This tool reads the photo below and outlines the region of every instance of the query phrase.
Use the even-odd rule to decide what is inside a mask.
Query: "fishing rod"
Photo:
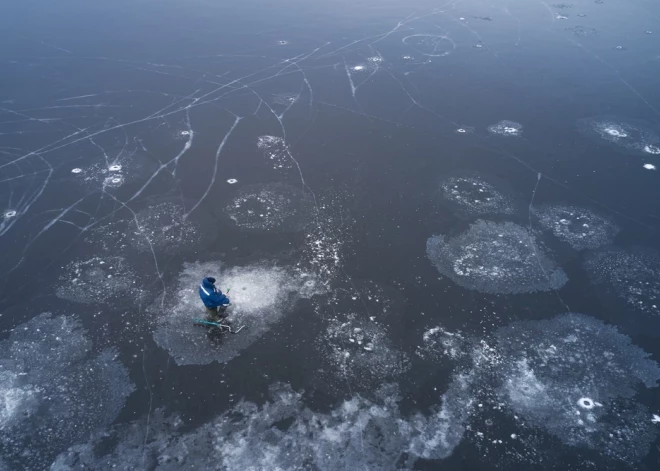
[[[214,327],[219,328],[224,331],[234,334],[238,333],[246,327],[243,325],[236,330],[232,330],[231,326],[224,324],[210,321],[203,319],[193,319],[193,325],[200,325]]]

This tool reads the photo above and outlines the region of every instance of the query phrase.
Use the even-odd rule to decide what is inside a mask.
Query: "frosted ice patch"
[[[153,250],[175,253],[185,247],[199,247],[203,237],[201,233],[208,229],[200,227],[200,222],[205,219],[206,213],[200,213],[188,218],[184,217],[184,208],[180,203],[166,201],[164,202],[154,202],[147,207],[136,213],[135,218],[137,222],[134,226],[136,230],[130,235],[130,243],[140,251],[149,252]]]
[[[347,200],[349,192],[333,190],[330,194],[316,194],[312,199],[310,223],[306,225],[304,240],[301,248],[302,254],[301,269],[314,274],[318,283],[327,289],[330,285],[341,273],[344,258],[348,255],[345,250],[347,244],[350,240],[350,228],[355,222],[348,210],[349,204]]]
[[[644,164],[643,167],[644,168],[648,170],[656,170],[656,169],[655,165],[651,164]]]
[[[267,164],[271,166],[275,170],[285,170],[292,169],[295,163],[283,138],[269,135],[259,136],[257,142],[257,146],[262,152]]]
[[[512,121],[504,120],[488,127],[488,131],[493,134],[504,136],[518,136],[522,134],[523,126],[519,123]]]
[[[446,404],[428,416],[418,414],[408,419],[399,412],[397,387],[385,384],[376,393],[377,399],[372,401],[356,395],[325,412],[316,412],[304,405],[302,394],[295,392],[287,385],[277,384],[271,387],[271,399],[260,405],[246,401],[241,401],[219,417],[192,431],[182,432],[182,421],[177,417],[167,417],[158,409],[149,420],[142,420],[132,424],[113,427],[110,432],[95,434],[90,442],[72,447],[58,457],[52,468],[59,471],[82,469],[105,471],[116,469],[222,469],[228,471],[263,470],[292,470],[313,469],[321,471],[338,471],[400,469],[412,469],[419,457],[435,459],[449,456],[462,435],[464,429],[452,421],[461,418],[462,399],[453,390],[446,394]],[[144,443],[145,429],[151,439]]]
[[[588,316],[570,313],[548,320],[519,322],[499,329],[496,334],[497,361],[490,365],[499,385],[496,399],[531,426],[544,429],[567,445],[591,449],[611,459],[638,461],[647,454],[657,434],[648,423],[648,412],[645,407],[632,400],[640,383],[652,389],[660,379],[660,367],[641,349],[631,344],[630,339],[615,328]]]
[[[351,384],[351,388],[363,389],[369,390],[378,385],[384,380],[391,379],[409,369],[410,362],[406,354],[396,349],[389,340],[385,326],[374,319],[370,320],[367,316],[353,313],[339,319],[331,319],[326,331],[317,340],[317,345],[323,358],[329,362],[328,366],[334,377],[330,384]]]
[[[652,316],[660,316],[660,253],[652,249],[632,248],[630,249],[613,249],[596,252],[588,255],[584,263],[585,268],[602,295],[609,296],[614,295],[626,307],[633,312]],[[635,323],[639,322],[638,318]]]
[[[645,121],[641,120],[622,118],[614,116],[607,115],[581,119],[577,124],[579,130],[588,137],[600,143],[605,142],[609,143],[633,153],[654,154],[656,149],[660,152],[660,136],[653,130],[653,126]]]
[[[516,294],[558,289],[566,283],[568,277],[544,251],[526,228],[510,222],[501,223],[479,220],[471,225],[467,231],[455,237],[434,236],[428,239],[426,249],[428,258],[440,273],[450,278],[457,284],[466,288],[486,293]]]
[[[576,250],[594,249],[612,242],[620,230],[618,226],[607,218],[589,209],[581,207],[568,205],[545,205],[532,207],[532,210],[543,228],[552,232],[556,237],[572,246]]]
[[[110,347],[91,354],[92,344],[77,318],[67,316],[53,317],[46,312],[15,328],[8,339],[0,342],[0,455],[10,469],[46,469],[58,454],[74,443],[88,439],[89,435],[98,428],[107,427],[117,416],[128,396],[134,390],[126,369],[117,359],[117,352]]]
[[[660,423],[660,415],[654,414],[653,415],[651,422],[652,420],[652,423],[656,424]]]
[[[465,356],[469,351],[468,347],[469,345],[468,341],[461,332],[450,332],[439,325],[425,331],[422,338],[422,345],[417,348],[416,353],[421,358],[432,361],[440,362],[446,359],[457,360]]]
[[[230,178],[232,179],[228,179],[227,182],[229,184],[234,184],[238,182],[238,180],[236,179]]]
[[[85,241],[111,254],[127,248],[132,249],[158,257],[162,252],[169,253],[178,253],[184,250],[206,247],[217,235],[216,231],[217,221],[202,209],[198,208],[186,218],[184,209],[194,206],[195,202],[187,199],[171,198],[152,198],[144,201],[142,209],[133,211],[128,219],[121,219],[99,226],[88,232]]]
[[[316,294],[313,278],[292,270],[266,264],[241,267],[223,267],[220,262],[185,264],[175,286],[167,291],[164,298],[158,299],[150,308],[158,325],[153,335],[156,343],[169,352],[178,365],[195,364],[207,364],[216,361],[222,363],[230,361],[259,339],[276,323],[280,320],[301,296],[312,296]],[[238,335],[225,335],[221,338],[214,338],[213,331],[209,331],[210,339],[205,328],[193,325],[192,318],[204,318],[207,314],[198,293],[201,280],[208,276],[214,276],[218,287],[224,292],[230,289],[229,296],[232,306],[228,312],[235,326],[246,325],[245,329]]]
[[[0,373],[0,432],[19,422],[24,416],[33,414],[36,402],[36,397],[41,391],[33,385],[25,385],[18,372],[1,370]]]
[[[14,217],[17,215],[17,211],[13,210],[6,210],[3,214],[3,218],[5,219],[9,219]]]
[[[659,432],[648,422],[649,412],[635,397],[641,385],[654,389],[660,380],[660,366],[614,327],[582,314],[568,313],[548,320],[515,322],[496,331],[493,338],[478,340],[463,339],[468,356],[460,358],[465,370],[454,376],[442,404],[455,390],[454,408],[442,414],[456,426],[461,425],[468,438],[476,442],[480,452],[485,458],[509,469],[517,469],[521,462],[539,465],[552,456],[554,462],[561,463],[564,455],[574,463],[574,451],[588,449],[594,452],[594,469],[608,469],[613,460],[631,463],[644,459]],[[504,451],[498,446],[503,443],[500,427],[493,427],[499,422],[509,423],[515,433],[508,432],[517,443]],[[442,328],[433,328],[424,333],[424,340],[452,338]],[[548,435],[560,440],[567,448],[548,447]],[[437,360],[442,360],[443,347],[434,344]]]
[[[365,66],[361,65],[356,65],[351,68],[351,70],[356,71],[360,71],[365,70]]]
[[[129,298],[136,298],[140,296],[140,290],[137,285],[134,271],[122,257],[94,257],[89,259],[71,262],[65,267],[59,278],[60,285],[56,290],[56,295],[60,298],[75,302],[87,304],[105,304],[109,302],[119,301]]]
[[[452,39],[448,36],[434,34],[418,33],[402,38],[402,42],[416,51],[416,52],[429,57],[443,57],[448,55],[456,49],[456,45]]]
[[[409,427],[413,430],[409,451],[416,455],[425,459],[444,459],[450,456],[455,448],[462,441],[474,400],[472,394],[474,377],[472,373],[464,374],[460,373],[454,376],[447,390],[441,399],[441,405],[435,407],[432,414],[427,417],[419,414],[409,421]]]
[[[444,177],[439,184],[440,194],[444,203],[457,214],[470,217],[488,214],[515,214],[517,207],[509,191],[500,190],[494,179],[475,173],[462,173]]]
[[[342,266],[343,255],[342,251],[346,241],[346,233],[343,226],[338,224],[334,218],[330,217],[325,220],[320,224],[312,225],[305,237],[305,242],[303,248],[303,255],[310,269],[320,277],[327,283],[331,282],[336,276],[338,271]],[[325,218],[325,214],[321,215]]]
[[[82,172],[82,169],[78,168],[73,168],[71,171],[71,173],[78,174]]]
[[[384,381],[392,379],[411,368],[409,356],[393,344],[390,323],[404,306],[403,298],[396,297],[396,289],[380,285],[369,280],[347,280],[334,283],[326,287],[328,294],[314,298],[313,303],[316,313],[327,323],[315,342],[318,356],[313,363],[322,365],[313,371],[315,387],[324,390],[343,391],[349,383],[352,391],[360,391],[368,394],[374,391]]]
[[[271,149],[274,147],[280,147],[284,145],[284,139],[280,137],[269,135],[263,135],[258,138],[257,143],[257,148],[264,150]]]
[[[116,172],[121,171],[122,167],[122,166],[118,164],[115,164],[108,167],[108,170],[112,172]]]
[[[237,196],[225,209],[230,218],[234,221],[239,228],[269,231],[295,231],[302,230],[310,222],[314,206],[311,196],[304,194],[298,189],[283,183],[274,183],[265,185],[252,185],[241,188]]]

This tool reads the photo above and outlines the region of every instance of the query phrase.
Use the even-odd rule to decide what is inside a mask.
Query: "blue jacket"
[[[221,291],[216,288],[214,284],[216,279],[209,277],[203,279],[199,289],[199,295],[202,301],[207,308],[213,309],[222,306],[230,305],[230,301],[227,296],[223,295]]]

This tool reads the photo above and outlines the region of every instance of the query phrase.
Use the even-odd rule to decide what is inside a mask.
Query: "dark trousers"
[[[219,307],[214,308],[210,308],[206,307],[208,319],[213,322],[218,322],[223,319],[227,317],[226,311],[226,307],[219,306]]]

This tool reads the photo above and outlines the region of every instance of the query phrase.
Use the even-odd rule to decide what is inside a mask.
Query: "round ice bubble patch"
[[[529,293],[539,291],[548,291],[561,288],[568,280],[566,274],[545,252],[532,233],[526,228],[510,222],[498,223],[479,219],[464,232],[454,237],[449,238],[439,235],[429,238],[427,242],[427,256],[438,271],[462,287],[486,293],[501,294]]]
[[[124,181],[124,177],[119,174],[115,174],[117,175],[110,176],[105,179],[103,183],[104,187],[118,187],[122,185]]]
[[[589,276],[595,284],[598,292],[607,298],[614,296],[621,305],[616,307],[627,309],[626,320],[634,319],[639,322],[637,315],[641,314],[651,316],[656,319],[660,317],[660,253],[655,250],[637,247],[632,247],[625,249],[608,249],[588,254],[584,262],[585,267]],[[652,335],[655,331],[647,327],[645,331]]]
[[[559,239],[569,244],[576,250],[593,249],[611,243],[620,230],[618,226],[608,218],[588,208],[570,205],[542,205],[531,210],[537,217],[540,224],[544,229],[549,230]]]
[[[605,127],[604,132],[611,136],[616,137],[623,138],[628,137],[628,135],[622,128],[616,127],[612,126],[614,127]]]
[[[462,173],[445,177],[440,181],[439,188],[443,203],[448,205],[455,212],[468,216],[499,213],[506,214],[513,214],[516,208],[512,197],[503,190],[499,190],[495,181],[479,174]]]
[[[262,185],[252,185],[242,188],[233,201],[226,208],[226,212],[238,227],[245,229],[295,231],[303,229],[311,219],[314,207],[314,202],[308,195],[304,194],[298,189],[282,183]]]
[[[589,410],[594,408],[595,406],[595,402],[591,399],[587,397],[582,397],[584,398],[580,398],[577,402],[578,404],[581,408]]]
[[[413,49],[418,53],[430,57],[441,57],[446,56],[456,49],[456,45],[449,36],[423,33],[416,33],[402,38],[402,42]]]
[[[656,155],[660,154],[660,135],[658,135],[653,124],[643,120],[625,118],[607,115],[605,116],[597,116],[578,120],[578,129],[586,136],[599,142],[606,141],[630,152]]]
[[[493,134],[504,136],[519,136],[522,132],[523,126],[519,123],[512,121],[504,120],[488,127],[488,131]]]
[[[492,362],[478,360],[482,368],[491,368],[499,383],[493,400],[528,426],[543,429],[566,445],[594,450],[604,458],[630,462],[640,460],[649,452],[658,432],[648,422],[649,410],[634,398],[637,387],[655,388],[660,377],[660,366],[615,327],[594,318],[576,313],[568,313],[549,320],[515,322],[499,329],[495,335],[494,353],[489,355],[480,350],[476,354],[492,358]],[[578,391],[589,392],[588,396],[572,396]]]

